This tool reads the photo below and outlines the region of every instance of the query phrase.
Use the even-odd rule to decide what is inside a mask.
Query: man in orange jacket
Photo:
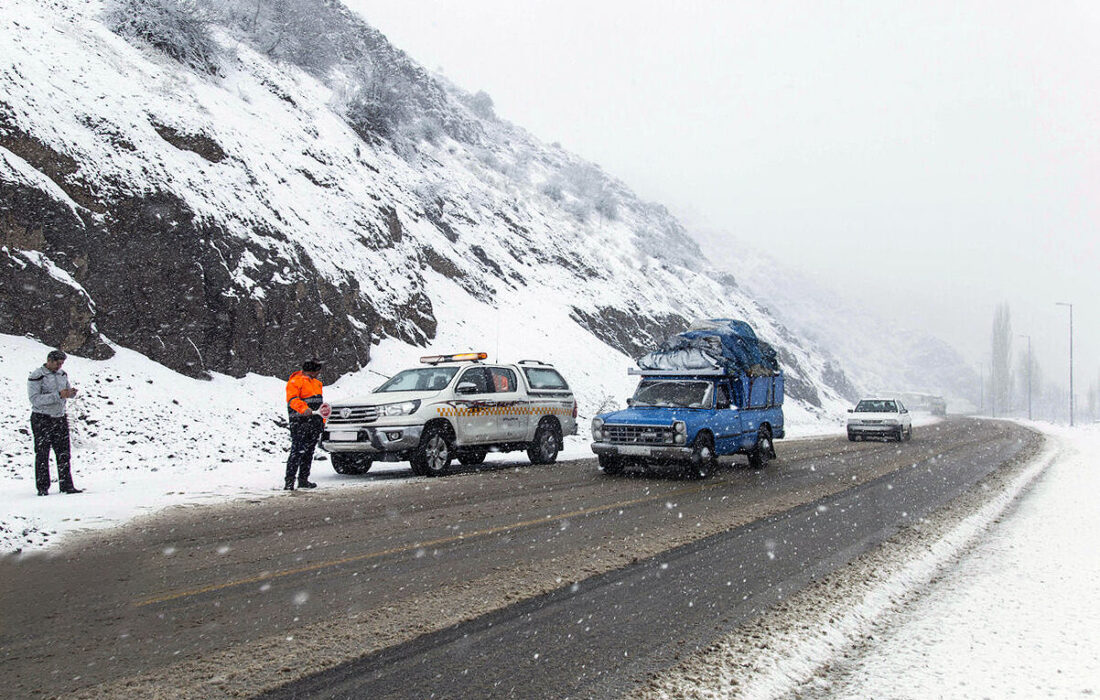
[[[299,488],[315,488],[318,484],[308,481],[314,450],[323,429],[323,420],[319,410],[323,402],[322,383],[318,378],[323,363],[315,359],[304,361],[301,371],[293,372],[286,385],[286,395],[291,437],[291,447],[286,469],[284,490],[293,490],[296,476]]]

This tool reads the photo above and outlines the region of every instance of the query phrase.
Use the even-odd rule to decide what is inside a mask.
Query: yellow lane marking
[[[566,513],[534,519],[423,542],[337,559],[325,561],[285,570],[260,574],[255,576],[139,600],[134,603],[137,608],[201,594],[322,569],[415,550],[423,548],[434,547],[557,521],[644,503],[650,501],[689,494],[724,485],[725,482],[716,481],[706,484],[683,488],[663,493],[602,506],[597,506]]]

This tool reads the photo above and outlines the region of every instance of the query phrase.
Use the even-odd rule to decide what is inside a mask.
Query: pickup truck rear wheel
[[[693,449],[690,461],[685,469],[686,477],[694,479],[706,479],[713,473],[717,463],[713,440],[708,433],[700,433],[693,443]]]
[[[448,435],[444,430],[438,427],[430,427],[424,433],[419,444],[415,449],[410,462],[414,473],[420,476],[439,476],[445,474],[449,467],[454,451]]]
[[[535,434],[534,440],[528,448],[527,453],[532,464],[549,464],[555,462],[559,452],[560,438],[558,429],[551,419],[544,419],[539,425]]]
[[[624,463],[621,458],[613,455],[598,455],[599,466],[605,475],[617,475],[622,473],[624,469]]]
[[[474,466],[482,464],[487,456],[487,449],[466,449],[457,452],[457,457],[460,463],[465,466]]]
[[[775,453],[770,432],[766,429],[761,429],[758,435],[756,443],[749,455],[749,465],[754,469],[762,469],[766,466],[768,461]]]
[[[369,471],[372,465],[372,460],[355,453],[339,453],[335,452],[330,454],[330,458],[334,469],[338,474],[351,475],[365,474]]]

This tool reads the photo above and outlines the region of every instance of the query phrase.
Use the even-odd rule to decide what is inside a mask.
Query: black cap
[[[304,361],[302,364],[302,371],[307,372],[316,372],[321,370],[323,366],[323,362],[315,358]]]

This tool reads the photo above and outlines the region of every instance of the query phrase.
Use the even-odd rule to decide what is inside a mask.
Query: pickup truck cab
[[[912,421],[908,410],[898,398],[864,398],[859,401],[854,409],[849,409],[849,416],[847,422],[847,434],[850,442],[858,439],[877,438],[883,439],[892,438],[899,442],[911,440],[912,436]]]
[[[415,474],[434,477],[446,473],[454,457],[465,466],[481,464],[489,451],[525,450],[532,464],[554,463],[563,444],[563,436],[576,433],[577,404],[567,382],[552,365],[528,359],[517,364],[485,363],[486,352],[421,357],[422,367],[407,369],[395,375],[370,394],[334,403],[320,443],[330,453],[334,470],[342,474],[361,474],[367,472],[375,461],[409,461]]]
[[[767,376],[729,375],[720,370],[691,372],[672,371],[630,370],[642,377],[627,409],[596,416],[592,423],[592,449],[606,475],[619,474],[630,463],[647,467],[672,465],[693,478],[705,478],[712,473],[720,455],[747,454],[752,468],[763,468],[775,455],[774,440],[784,437],[783,398],[783,374],[780,370]]]

